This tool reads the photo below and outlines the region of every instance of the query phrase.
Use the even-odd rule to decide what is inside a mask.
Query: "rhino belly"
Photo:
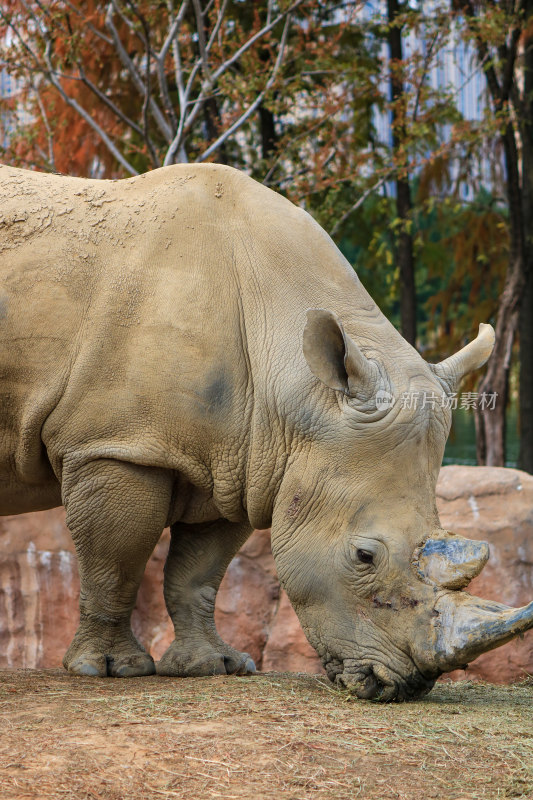
[[[0,516],[15,515],[53,508],[62,505],[60,485],[51,471],[51,475],[49,479],[36,486],[18,481],[7,481],[2,478],[0,486]]]
[[[0,515],[19,514],[61,506],[61,488],[52,468],[41,434],[44,423],[53,408],[57,394],[57,389],[52,380],[47,387],[33,386],[33,375],[22,366],[18,380],[7,380],[8,371],[0,372]],[[5,365],[5,360],[0,359],[0,367]]]

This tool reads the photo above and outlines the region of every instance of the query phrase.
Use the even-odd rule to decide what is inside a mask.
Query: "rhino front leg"
[[[254,663],[249,654],[239,652],[224,642],[216,631],[214,618],[215,598],[221,581],[232,558],[251,533],[250,525],[231,523],[225,520],[218,520],[211,523],[191,525],[176,524],[171,527],[171,544],[165,568],[164,592],[168,611],[174,624],[175,639],[156,666],[158,674],[170,676],[203,676],[221,674],[250,674],[256,671]]]
[[[75,542],[80,574],[80,626],[63,660],[65,668],[78,675],[126,677],[149,675],[156,671],[153,660],[136,639],[131,631],[130,618],[146,563],[163,530],[168,512],[171,493],[171,478],[165,471],[122,462],[101,459],[87,464],[73,474],[63,470],[63,494],[67,515],[67,524]]]

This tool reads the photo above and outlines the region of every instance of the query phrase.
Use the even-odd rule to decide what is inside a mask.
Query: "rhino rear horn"
[[[495,340],[495,332],[491,325],[480,323],[478,335],[475,339],[453,355],[439,363],[428,365],[450,393],[456,391],[462,379],[468,374],[484,365],[492,353]]]
[[[328,386],[375,408],[372,402],[377,392],[382,386],[381,373],[377,363],[365,357],[357,345],[345,331],[341,321],[333,312],[323,309],[309,309],[307,313],[307,322],[303,335],[303,352],[312,374]]]
[[[415,555],[415,562],[420,576],[427,582],[433,583],[442,588],[453,589],[462,589],[475,577],[481,572],[489,557],[489,547],[487,542],[467,539],[457,535],[442,531],[441,534],[429,537]]]

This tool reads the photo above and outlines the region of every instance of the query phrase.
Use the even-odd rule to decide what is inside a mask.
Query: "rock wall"
[[[42,666],[58,666],[77,626],[79,583],[76,560],[70,535],[64,523],[64,509],[55,509],[50,511],[0,518],[0,666],[30,668]]]
[[[63,508],[32,514],[0,518],[0,667],[57,667],[76,629],[79,583],[72,541],[64,523]],[[438,484],[437,501],[443,527],[471,538],[488,539],[492,556],[482,574],[472,582],[469,592],[515,606],[524,605],[533,598],[533,476],[511,469],[451,466],[442,468]],[[258,666],[264,670],[320,672],[322,668],[316,654],[307,642],[286,594],[280,589],[272,556],[268,531],[256,531],[232,562],[217,597],[216,620],[219,631],[228,642],[251,653]],[[168,534],[166,530],[148,564],[132,618],[133,630],[157,661],[172,639],[172,627],[165,610],[162,591],[163,564],[168,546]],[[533,630],[523,638],[482,656],[469,667],[468,672],[458,671],[452,677],[508,682],[533,672]]]

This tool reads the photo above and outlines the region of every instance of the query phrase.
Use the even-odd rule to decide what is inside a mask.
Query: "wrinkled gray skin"
[[[63,662],[76,674],[126,676],[153,674],[155,663],[132,636],[129,619],[145,564],[165,525],[171,525],[172,541],[165,572],[165,597],[177,637],[156,667],[159,674],[180,676],[253,671],[253,661],[218,638],[213,621],[214,598],[226,567],[253,527],[272,527],[273,549],[280,578],[331,679],[362,697],[405,699],[426,692],[440,673],[454,668],[533,625],[533,605],[517,611],[475,599],[460,591],[487,561],[488,548],[441,531],[435,504],[435,485],[450,424],[450,412],[437,405],[414,408],[378,403],[385,391],[397,399],[405,392],[454,392],[462,375],[484,363],[492,348],[493,330],[484,325],[477,340],[440,365],[430,367],[384,318],[332,241],[306,213],[235,170],[214,165],[168,167],[124,182],[88,181],[0,167],[0,514],[12,514],[65,505],[81,569],[80,626]]]

